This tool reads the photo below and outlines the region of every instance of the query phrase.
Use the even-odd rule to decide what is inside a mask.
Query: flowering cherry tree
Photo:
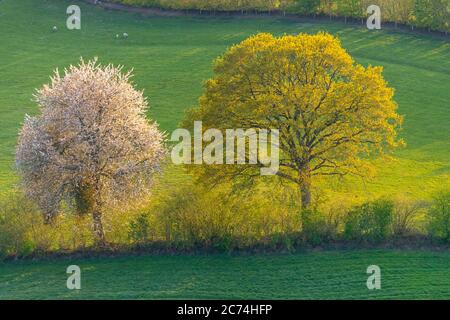
[[[160,169],[160,164],[166,153],[164,138],[156,123],[148,121],[145,115],[148,105],[143,93],[136,90],[130,82],[131,73],[123,73],[121,67],[103,66],[97,63],[96,59],[85,63],[82,58],[79,66],[69,66],[62,77],[57,70],[49,83],[35,93],[35,101],[40,105],[40,114],[34,117],[27,116],[20,132],[16,155],[16,164],[26,192],[29,197],[37,202],[44,214],[47,221],[51,221],[57,214],[63,203],[74,208],[77,214],[88,214],[92,216],[94,236],[99,243],[104,243],[105,239],[102,221],[102,216],[108,206],[126,205],[149,194],[154,174]]]

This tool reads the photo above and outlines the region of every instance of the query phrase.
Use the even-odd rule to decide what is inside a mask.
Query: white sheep
[[[123,33],[123,37],[126,38],[128,38],[128,33]]]
[[[55,33],[58,29],[57,26],[53,26],[53,28],[52,28]]]

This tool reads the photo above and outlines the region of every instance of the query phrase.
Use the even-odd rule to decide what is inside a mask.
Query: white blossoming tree
[[[27,116],[20,132],[19,141],[16,152],[16,163],[27,195],[39,205],[43,212],[47,221],[51,221],[58,213],[63,203],[74,208],[78,214],[88,214],[92,216],[94,237],[99,244],[105,244],[105,237],[102,223],[102,216],[108,206],[125,206],[149,194],[154,174],[158,171],[166,152],[164,145],[164,136],[159,130],[157,125],[148,121],[145,116],[148,106],[142,92],[136,90],[129,81],[132,74],[123,72],[121,67],[99,65],[95,59],[86,63],[81,59],[79,66],[70,66],[62,77],[57,70],[49,83],[36,92],[35,99],[40,107],[40,114],[34,117]]]

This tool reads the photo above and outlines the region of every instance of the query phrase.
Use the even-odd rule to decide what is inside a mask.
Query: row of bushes
[[[238,196],[225,197],[229,190],[222,190],[218,192],[208,192],[201,187],[185,186],[165,198],[165,202],[154,204],[133,216],[129,221],[126,236],[121,239],[130,243],[141,244],[157,241],[195,246],[199,244],[227,247],[232,245],[246,247],[279,239],[286,239],[293,235],[300,236],[303,242],[318,245],[334,241],[367,242],[378,243],[394,237],[399,238],[420,235],[450,244],[450,193],[443,193],[436,195],[431,202],[416,201],[406,197],[398,197],[394,200],[380,199],[347,208],[341,206],[322,210],[317,209],[305,210],[299,214],[297,209],[296,192],[292,190],[270,194],[263,189],[244,199]]]
[[[450,0],[206,0],[114,0],[112,1],[130,5],[148,6],[160,8],[173,9],[188,9],[212,11],[240,11],[243,13],[249,11],[257,11],[264,12],[279,11],[312,16],[321,15],[347,18],[362,19],[367,17],[367,8],[371,5],[377,5],[381,7],[383,21],[410,25],[412,28],[415,27],[425,28],[429,30],[438,30],[447,33],[450,29]]]
[[[106,215],[104,223],[108,242],[117,245],[148,245],[154,243],[160,243],[178,248],[204,247],[225,250],[263,246],[289,248],[301,244],[321,245],[338,241],[376,243],[395,238],[406,238],[419,235],[450,244],[450,193],[437,195],[432,202],[420,202],[405,198],[390,200],[382,199],[348,207],[350,208],[333,206],[328,209],[312,209],[298,213],[297,195],[294,190],[267,193],[267,189],[261,188],[244,197],[231,194],[227,188],[208,193],[203,187],[187,184],[181,185],[169,192],[163,191],[156,195],[150,204],[125,213],[112,211]],[[44,224],[42,217],[32,204],[17,192],[0,200],[0,256],[25,256],[35,252],[50,252],[82,250],[94,246],[89,217],[76,216],[67,212],[54,221],[52,225]]]

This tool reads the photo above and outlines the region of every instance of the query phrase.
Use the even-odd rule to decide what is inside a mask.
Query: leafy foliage
[[[215,62],[214,77],[205,83],[205,92],[200,99],[200,105],[190,113],[184,124],[191,127],[194,121],[202,120],[204,127],[222,129],[233,128],[278,129],[280,137],[280,169],[276,174],[281,178],[300,185],[302,193],[302,206],[307,207],[311,201],[310,190],[313,177],[320,176],[368,175],[370,167],[367,158],[402,145],[403,141],[397,139],[397,133],[403,118],[397,114],[397,106],[393,99],[393,89],[388,86],[381,74],[383,68],[370,66],[366,68],[354,62],[350,55],[342,48],[338,39],[326,33],[312,35],[302,34],[295,36],[287,35],[277,38],[270,34],[258,34],[232,47]],[[198,170],[203,178],[218,177],[217,180],[250,178],[254,179],[263,163],[243,168],[236,166],[212,166]]]
[[[146,242],[150,240],[151,232],[151,230],[149,220],[147,215],[145,214],[140,214],[132,221],[131,221],[129,229],[129,238],[132,242],[137,243],[141,243]]]
[[[393,216],[394,205],[392,201],[384,200],[379,200],[372,202],[366,203],[351,210],[346,218],[344,234],[347,239],[377,241],[385,240],[390,235]]]
[[[429,213],[430,217],[428,228],[430,234],[434,237],[442,239],[445,241],[450,242],[450,193],[445,193],[443,192],[435,196],[431,209]]]
[[[338,230],[338,225],[337,221],[333,221],[330,217],[317,210],[311,209],[307,209],[302,211],[302,234],[306,241],[311,244],[318,245],[326,243],[337,238]]]

